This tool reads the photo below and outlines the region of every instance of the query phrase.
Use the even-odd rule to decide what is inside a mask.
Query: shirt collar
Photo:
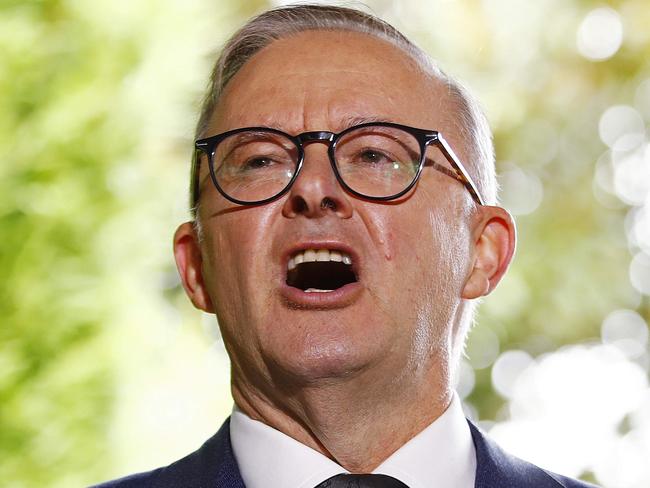
[[[230,435],[234,455],[246,488],[267,488],[271,486],[279,488],[313,488],[321,482],[337,474],[348,473],[345,469],[327,457],[281,432],[263,423],[250,418],[235,406],[230,420]]]
[[[235,407],[230,421],[230,432],[233,449],[244,483],[249,488],[264,488],[271,486],[282,488],[312,488],[321,482],[337,474],[348,473],[345,469],[327,457],[264,423],[252,419]],[[373,473],[390,475],[405,483],[411,488],[428,488],[435,482],[436,488],[473,488],[476,469],[476,455],[469,427],[464,416],[460,400],[454,395],[451,404],[441,416],[401,447],[375,469]]]

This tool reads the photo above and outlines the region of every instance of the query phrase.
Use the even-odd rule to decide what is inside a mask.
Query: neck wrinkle
[[[442,376],[429,383],[427,388],[410,387],[409,392],[394,384],[362,388],[355,382],[333,383],[329,380],[325,386],[315,385],[296,389],[294,393],[284,394],[288,388],[269,389],[277,393],[273,398],[269,398],[255,388],[242,387],[233,373],[232,395],[237,407],[252,419],[262,422],[331,459],[352,473],[370,473],[398,449],[439,417],[449,407],[453,394],[447,375],[447,368],[437,368]],[[387,385],[393,391],[391,395],[386,395]]]

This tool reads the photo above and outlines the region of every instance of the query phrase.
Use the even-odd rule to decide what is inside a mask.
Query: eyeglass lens
[[[417,176],[420,160],[420,147],[418,141],[410,133],[397,128],[381,126],[367,126],[357,128],[344,133],[335,143],[334,157],[339,176],[351,190],[370,197],[386,197],[398,194],[409,186]],[[291,181],[297,168],[300,152],[294,141],[276,132],[256,130],[236,133],[221,141],[216,148],[213,160],[216,178],[222,190],[234,199],[250,202],[265,200],[279,194]]]

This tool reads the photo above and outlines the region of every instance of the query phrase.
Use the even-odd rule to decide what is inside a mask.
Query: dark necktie
[[[404,483],[390,476],[378,474],[339,474],[320,483],[314,488],[409,488]]]

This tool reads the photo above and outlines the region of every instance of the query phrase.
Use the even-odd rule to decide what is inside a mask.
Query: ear
[[[174,235],[174,254],[176,263],[184,289],[195,307],[209,313],[214,313],[214,308],[204,283],[202,271],[202,258],[199,239],[193,222],[185,222],[179,226]]]
[[[473,299],[489,294],[497,285],[505,273],[513,257],[516,245],[516,233],[514,221],[511,215],[504,208],[493,206],[484,206],[479,208],[479,213],[476,217],[478,221],[475,226],[474,239],[474,262],[470,273],[465,283],[462,293],[462,298]]]

